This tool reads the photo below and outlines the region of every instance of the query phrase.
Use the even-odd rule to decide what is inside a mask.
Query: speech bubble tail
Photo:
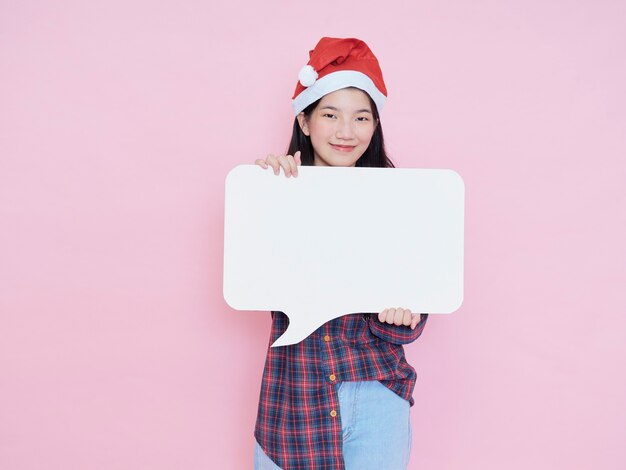
[[[296,335],[291,335],[287,331],[277,339],[271,346],[272,348],[274,347],[285,346],[289,345],[296,344],[306,338],[306,336]]]
[[[332,318],[310,321],[315,319],[315,315],[308,315],[304,312],[298,310],[297,314],[287,314],[290,319],[289,325],[287,329],[271,346],[272,347],[286,346],[298,343],[307,337],[325,322]]]

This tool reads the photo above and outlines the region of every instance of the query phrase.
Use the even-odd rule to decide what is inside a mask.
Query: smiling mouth
[[[330,144],[330,146],[336,150],[343,152],[348,152],[352,151],[355,147],[356,146],[350,145],[344,145]]]

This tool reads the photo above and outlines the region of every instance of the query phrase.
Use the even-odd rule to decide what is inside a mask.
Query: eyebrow
[[[371,110],[365,108],[363,109],[358,110],[353,114],[366,113],[372,113]],[[329,109],[335,111],[339,111],[339,109],[333,106],[328,106],[330,105],[319,108],[322,109]]]

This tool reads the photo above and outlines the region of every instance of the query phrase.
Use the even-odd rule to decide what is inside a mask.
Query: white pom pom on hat
[[[316,81],[318,77],[318,73],[315,70],[311,65],[304,65],[298,74],[299,82],[305,87],[309,87],[313,85]]]

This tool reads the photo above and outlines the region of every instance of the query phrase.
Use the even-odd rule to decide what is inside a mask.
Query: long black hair
[[[367,94],[372,110],[375,123],[375,129],[372,138],[368,147],[361,157],[356,162],[355,167],[369,167],[394,168],[394,165],[387,155],[385,150],[383,133],[377,108],[371,97]],[[291,139],[287,151],[287,155],[293,155],[298,149],[301,153],[301,161],[303,166],[314,166],[314,153],[310,137],[305,135],[301,129],[297,117],[294,120]],[[312,113],[318,105],[322,98],[309,105],[303,111],[305,119],[309,119]]]

